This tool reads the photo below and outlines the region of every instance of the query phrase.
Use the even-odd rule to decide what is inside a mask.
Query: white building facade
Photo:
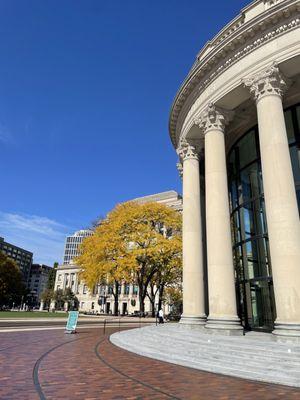
[[[79,311],[98,314],[113,314],[115,305],[114,297],[110,286],[96,285],[92,293],[83,281],[80,281],[79,276],[80,268],[72,262],[78,255],[78,245],[79,241],[73,239],[80,237],[82,243],[83,238],[92,234],[92,231],[79,231],[72,235],[67,237],[63,265],[58,266],[56,276],[54,290],[70,288],[79,300]],[[132,314],[139,311],[140,307],[139,305],[138,286],[136,285],[123,283],[119,288],[118,309],[121,315]],[[182,198],[176,191],[168,191],[161,193],[142,197],[132,200],[139,203],[152,202],[157,202],[166,205],[181,213],[182,209]],[[145,313],[151,313],[151,304],[147,296],[145,302]],[[165,312],[167,313],[170,311],[166,305]],[[56,306],[52,301],[51,309]],[[82,232],[86,232],[84,237]]]
[[[299,212],[300,188],[300,28],[300,2],[296,0],[256,0],[251,3],[200,51],[190,72],[179,90],[172,106],[169,129],[172,142],[180,159],[180,171],[183,176],[183,308],[182,323],[201,325],[207,329],[233,334],[241,334],[242,328],[268,330],[277,335],[300,336],[300,235]]]
[[[82,230],[76,231],[73,235],[67,236],[65,245],[63,263],[64,265],[68,265],[72,263],[74,258],[78,257],[78,249],[84,239],[85,238],[92,235],[94,231],[87,229],[86,230]]]

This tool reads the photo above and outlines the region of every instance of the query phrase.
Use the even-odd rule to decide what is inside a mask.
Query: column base
[[[299,338],[300,340],[300,323],[289,323],[279,322],[275,322],[275,328],[272,333],[277,336],[280,336],[288,338]]]
[[[244,330],[238,317],[226,318],[208,317],[207,322],[205,326],[206,329],[210,330],[210,333],[212,333],[231,336],[239,336],[244,334]]]
[[[204,326],[206,322],[206,315],[195,316],[191,316],[182,314],[179,322],[180,324],[193,325]]]

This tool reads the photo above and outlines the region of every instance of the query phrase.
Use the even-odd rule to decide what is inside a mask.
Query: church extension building
[[[251,3],[200,51],[193,66],[178,92],[172,106],[169,127],[171,139],[179,157],[179,168],[183,182],[183,307],[182,323],[203,325],[208,330],[230,334],[240,334],[243,328],[270,331],[278,335],[300,336],[300,226],[299,222],[300,184],[300,0],[256,0]]]

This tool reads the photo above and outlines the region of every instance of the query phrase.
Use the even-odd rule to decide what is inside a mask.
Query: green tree
[[[66,288],[65,290],[61,289],[57,289],[57,290],[53,292],[51,299],[55,301],[56,303],[56,309],[60,310],[64,309],[65,302],[66,303],[68,303],[68,309],[73,308],[77,308],[78,306],[78,300],[70,288]]]
[[[49,309],[50,308],[51,300],[52,300],[54,296],[54,292],[53,289],[49,289],[47,288],[42,292],[41,297],[41,299],[44,303],[44,307]]]
[[[49,273],[48,278],[47,289],[52,290],[54,289],[56,276],[58,265],[59,265],[58,262],[54,262],[53,267]]]
[[[182,287],[178,285],[174,286],[167,287],[165,293],[164,298],[167,303],[171,306],[171,314],[178,316],[181,314],[182,310]]]
[[[22,296],[26,296],[26,289],[24,284],[22,280],[22,275],[16,263],[1,252],[0,253],[0,307],[5,305],[10,306],[14,303],[18,306],[22,300]]]

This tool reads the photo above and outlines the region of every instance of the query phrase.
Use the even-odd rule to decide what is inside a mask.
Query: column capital
[[[270,66],[264,70],[253,76],[245,79],[243,81],[245,87],[248,88],[255,101],[258,102],[262,97],[270,95],[276,95],[282,97],[284,93],[288,87],[289,81],[283,76],[278,67],[276,63],[275,63]]]
[[[180,158],[184,161],[188,159],[194,159],[199,160],[199,156],[198,151],[196,148],[196,146],[192,146],[185,138],[183,139],[181,139],[179,145],[177,149],[177,153]]]
[[[229,111],[224,110],[218,107],[211,103],[210,103],[204,112],[200,116],[200,117],[195,120],[195,124],[198,125],[201,130],[204,134],[212,130],[218,130],[223,132],[225,131],[225,127],[232,118],[233,113]]]

